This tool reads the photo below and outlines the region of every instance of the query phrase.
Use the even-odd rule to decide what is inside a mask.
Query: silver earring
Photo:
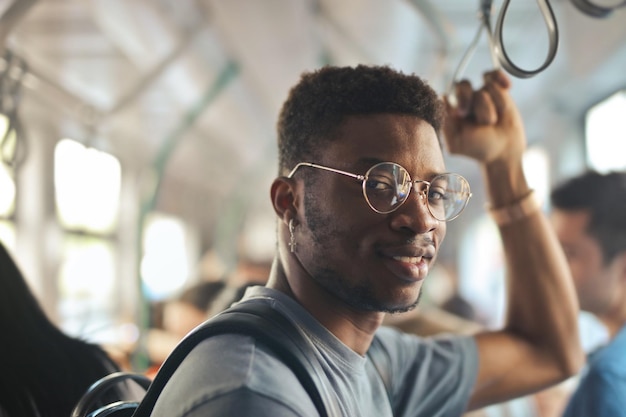
[[[289,246],[290,250],[291,253],[295,253],[297,244],[294,232],[295,230],[294,221],[295,220],[291,219],[288,224],[289,228],[290,238]]]

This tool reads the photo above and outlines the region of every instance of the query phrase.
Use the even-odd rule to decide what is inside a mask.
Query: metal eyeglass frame
[[[426,190],[418,193],[423,196],[428,194],[431,185],[431,181],[421,180],[413,180],[410,176],[405,168],[398,164],[393,162],[381,162],[374,165],[367,170],[365,175],[361,175],[309,162],[300,162],[288,173],[287,178],[292,178],[296,171],[303,166],[312,167],[347,176],[353,178],[362,182],[362,187],[363,195],[368,205],[374,212],[382,214],[387,214],[395,211],[407,201],[411,191],[416,183],[424,183],[426,186]],[[378,166],[383,164],[390,164],[395,165],[403,169],[409,177],[410,188],[405,199],[400,203],[388,211],[382,211],[375,208],[369,200],[366,190],[366,182],[369,172]],[[473,193],[468,192],[464,203],[458,213],[451,218],[442,220],[437,218],[433,213],[428,202],[426,205],[430,214],[438,221],[450,221],[455,219],[463,212]],[[469,190],[469,184],[465,178],[459,174],[451,173],[445,173],[434,176],[450,175],[454,175],[463,179],[467,184]]]

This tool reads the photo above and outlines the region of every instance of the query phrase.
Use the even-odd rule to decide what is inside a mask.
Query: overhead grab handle
[[[545,22],[548,34],[549,45],[547,57],[541,66],[533,70],[524,69],[515,64],[507,54],[503,39],[503,27],[510,0],[504,0],[497,19],[495,31],[492,31],[491,22],[491,16],[493,12],[493,0],[481,0],[478,14],[480,22],[477,32],[462,58],[453,75],[452,83],[448,91],[448,96],[454,103],[454,96],[453,91],[454,83],[460,79],[479,42],[482,32],[486,32],[494,69],[502,68],[512,75],[521,78],[529,78],[545,70],[552,62],[556,55],[558,44],[558,29],[556,19],[548,0],[537,0],[543,18]]]
[[[496,48],[492,32],[491,23],[491,17],[493,6],[493,0],[481,0],[480,8],[478,13],[478,17],[480,22],[477,30],[470,44],[464,53],[452,76],[452,81],[447,92],[448,99],[452,105],[456,105],[456,97],[454,91],[454,85],[456,81],[460,80],[470,60],[475,52],[481,37],[483,30],[486,34],[491,58],[494,69],[500,69],[500,62],[496,52]]]
[[[549,43],[547,56],[543,64],[534,70],[529,70],[523,69],[516,65],[507,54],[504,44],[503,37],[503,29],[505,16],[510,2],[510,0],[505,0],[502,6],[497,19],[495,30],[495,39],[496,53],[503,68],[511,74],[519,78],[529,78],[545,70],[552,62],[556,55],[558,44],[558,29],[556,19],[548,0],[536,0],[539,7],[547,29]]]
[[[592,17],[599,18],[605,18],[611,15],[615,9],[626,6],[626,0],[622,1],[614,6],[602,6],[595,4],[589,0],[571,0],[571,3],[584,13]]]

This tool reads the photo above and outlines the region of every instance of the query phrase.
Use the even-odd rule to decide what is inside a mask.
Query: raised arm
[[[456,93],[458,103],[456,107],[448,106],[448,115],[444,129],[444,135],[450,152],[474,158],[480,163],[488,193],[489,203],[495,211],[506,259],[507,281],[507,310],[505,327],[500,331],[483,333],[477,336],[480,361],[478,377],[470,402],[470,408],[477,408],[534,392],[563,380],[577,372],[583,362],[583,354],[579,342],[577,323],[578,306],[568,266],[560,246],[546,218],[534,200],[523,173],[522,158],[526,143],[524,130],[520,115],[509,93],[510,81],[501,71],[485,73],[483,88],[476,90],[466,81],[457,84]]]

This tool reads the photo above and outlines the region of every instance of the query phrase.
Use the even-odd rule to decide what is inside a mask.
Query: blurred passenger
[[[193,285],[183,291],[177,299],[167,303],[164,307],[163,325],[165,329],[182,338],[199,324],[206,320],[208,312],[216,298],[217,298],[227,285],[222,281],[204,281]]]
[[[148,376],[152,377],[166,358],[185,335],[208,318],[213,303],[226,288],[226,284],[222,281],[202,281],[187,288],[176,298],[164,302],[162,306],[162,324],[160,328],[153,328],[148,331],[147,342],[148,357],[153,365],[147,372]]]
[[[258,283],[264,286],[267,281],[270,273],[272,260],[256,260],[244,257],[242,257],[237,263],[236,267],[232,273],[228,276],[228,282],[236,288],[244,287],[248,283]]]
[[[243,298],[247,289],[257,286],[264,286],[266,281],[245,281],[238,285],[230,285],[225,288],[217,298],[209,311],[209,318],[225,310]]]
[[[476,312],[474,308],[471,303],[464,298],[459,292],[455,291],[452,295],[441,304],[441,308],[445,311],[454,315],[465,319],[476,323],[477,317]]]
[[[564,417],[613,417],[626,416],[626,172],[605,174],[589,171],[556,187],[551,194],[552,208],[551,219],[566,254],[574,281],[581,309],[594,315],[606,326],[611,342],[589,354],[586,368],[582,374],[580,382],[565,410]]]
[[[226,274],[226,280],[227,284],[221,292],[209,310],[208,316],[211,317],[223,311],[242,298],[248,288],[256,286],[264,286],[267,282],[271,268],[271,261],[255,259],[241,254],[235,267],[231,272]]]
[[[97,345],[66,335],[49,320],[31,291],[16,264],[4,246],[0,245],[0,332],[2,336],[0,360],[0,417],[68,417],[74,405],[95,381],[119,369],[116,363]]]

